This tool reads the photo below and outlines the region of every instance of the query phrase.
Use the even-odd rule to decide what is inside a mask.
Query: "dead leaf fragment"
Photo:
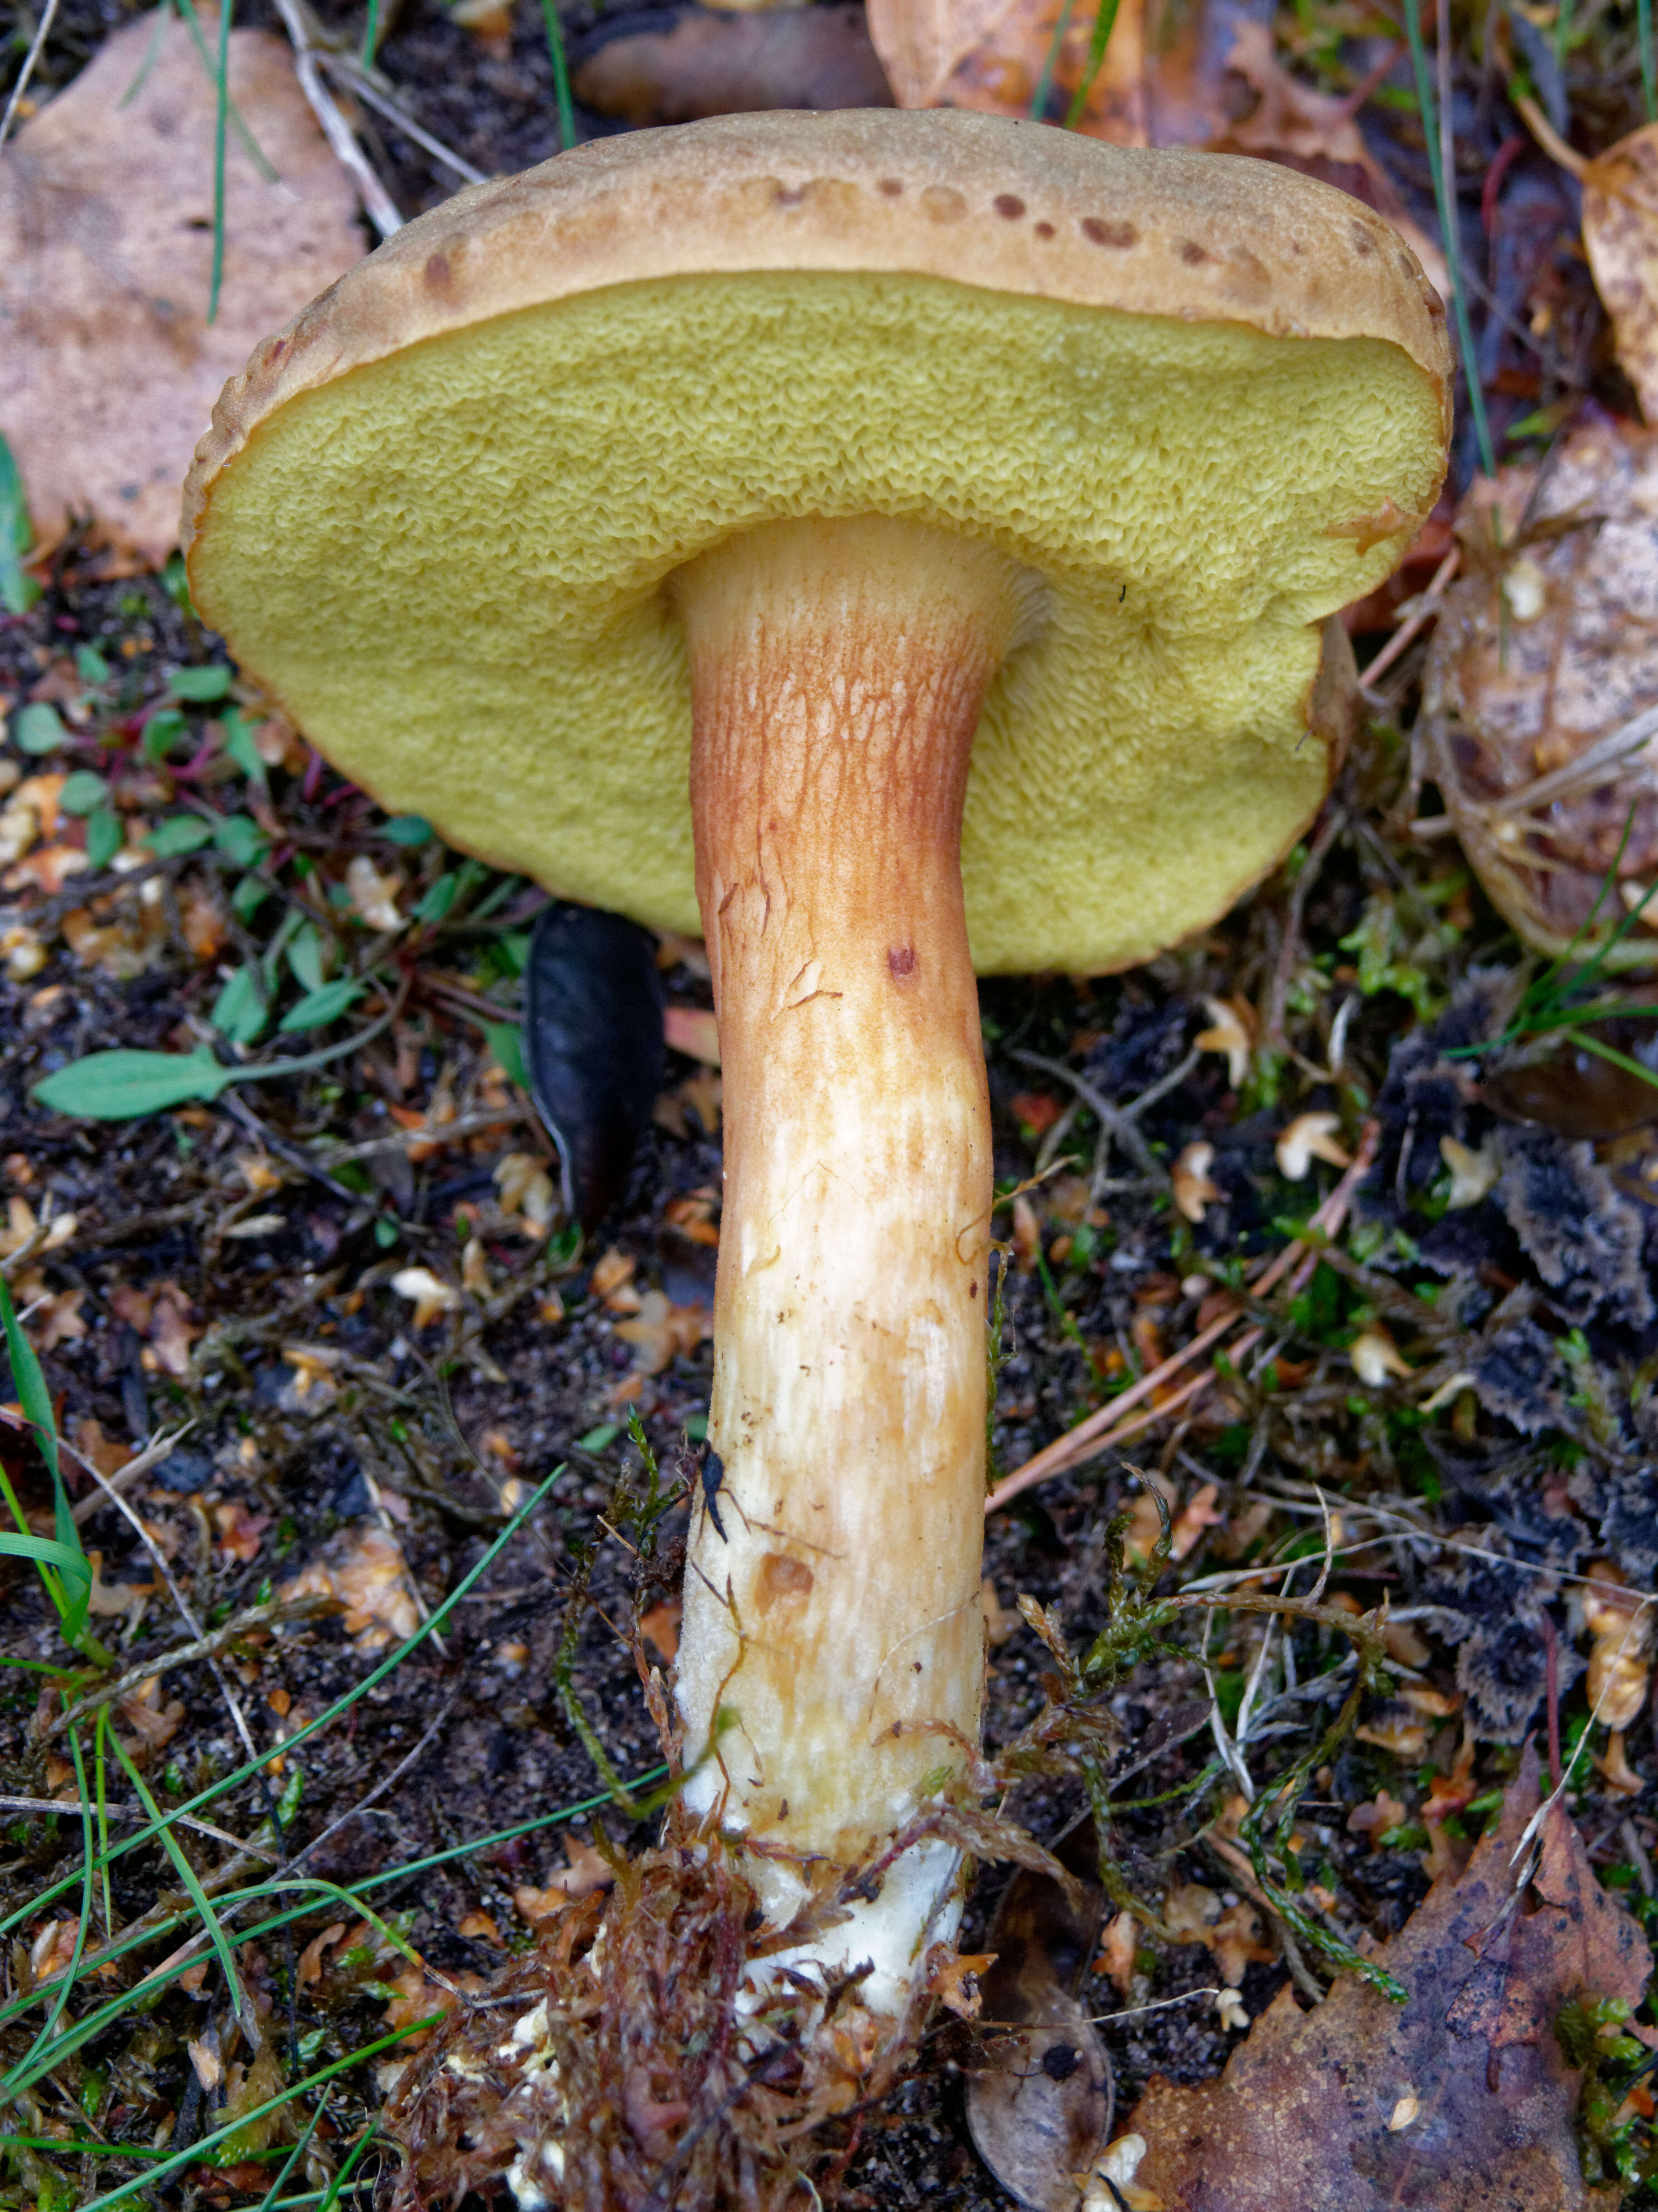
[[[242,368],[252,347],[362,256],[355,186],[329,150],[297,84],[287,42],[261,31],[231,32],[228,92],[276,177],[266,179],[233,129],[225,149],[225,268],[216,320],[206,323],[213,237],[216,88],[177,15],[137,21],[112,33],[70,86],[30,118],[0,158],[0,425],[18,463],[41,543],[56,544],[73,514],[94,514],[109,539],[157,568],[178,540],[179,486],[222,384]],[[214,50],[217,19],[203,15],[203,36]]]
[[[1315,1158],[1340,1168],[1351,1164],[1351,1157],[1339,1139],[1339,1115],[1329,1111],[1309,1111],[1296,1117],[1280,1133],[1274,1146],[1276,1163],[1287,1181],[1298,1181],[1305,1177]]]
[[[564,1840],[568,1865],[552,1875],[544,1888],[522,1884],[513,1893],[514,1906],[522,1917],[532,1923],[553,1917],[569,1904],[611,1887],[615,1879],[614,1869],[592,1844],[574,1834]]]
[[[1461,2212],[1500,2204],[1528,2212],[1612,2212],[1617,2192],[1593,2189],[1583,2179],[1575,2124],[1581,2075],[1569,2065],[1552,2027],[1562,2005],[1580,1994],[1638,2004],[1652,1962],[1637,1926],[1595,1882],[1581,1838],[1561,1807],[1552,1808],[1543,1826],[1536,1873],[1524,1898],[1514,1898],[1512,1855],[1538,1802],[1536,1757],[1528,1750],[1496,1827],[1482,1838],[1461,1877],[1443,1877],[1377,1958],[1408,1990],[1404,2007],[1354,1978],[1339,1978],[1323,2005],[1303,2014],[1288,1988],[1255,2022],[1218,2080],[1186,2088],[1154,2076],[1130,2123],[1149,2147],[1135,2179],[1171,2212],[1222,2206],[1232,2212],[1380,2212],[1407,2203],[1414,2212]]]
[[[392,1278],[391,1287],[398,1295],[415,1304],[413,1325],[417,1331],[444,1314],[458,1310],[462,1303],[460,1291],[423,1267],[411,1267],[400,1271]]]
[[[1171,1171],[1173,1193],[1177,1208],[1186,1219],[1196,1224],[1203,1222],[1207,1205],[1219,1202],[1224,1195],[1208,1174],[1215,1156],[1215,1147],[1206,1140],[1195,1140],[1187,1145],[1175,1161]]]
[[[1598,290],[1612,321],[1619,362],[1636,389],[1648,423],[1658,423],[1658,125],[1649,124],[1619,141],[1588,165],[1582,179],[1582,229],[1584,246]]]
[[[1658,758],[1623,734],[1658,698],[1658,434],[1596,414],[1554,447],[1544,480],[1533,466],[1508,467],[1469,491],[1457,514],[1465,574],[1446,595],[1424,677],[1427,764],[1468,858],[1491,901],[1528,945],[1559,955],[1588,919],[1609,872],[1617,869],[1619,901],[1604,901],[1592,938],[1626,913],[1658,877]],[[1658,901],[1608,956],[1609,965],[1627,969],[1658,964]],[[1537,604],[1531,619],[1518,619],[1515,571],[1520,569],[1519,609]]]
[[[984,2019],[1010,2030],[987,2042],[982,2060],[969,2078],[968,2118],[974,2142],[998,2179],[1020,2203],[1044,2212],[1075,2212],[1079,2202],[1078,2177],[1091,2171],[1109,2136],[1114,2094],[1109,2058],[1073,1987],[1091,1955],[1104,1899],[1088,1877],[1098,1872],[1092,1823],[1084,1821],[1056,1846],[1060,1862],[1080,1880],[1072,1895],[1051,1874],[1021,1867],[1008,1883],[986,1939],[992,1958],[965,1962],[977,1968]]]
[[[361,1651],[373,1651],[396,1639],[402,1642],[412,1635],[421,1621],[403,1554],[394,1538],[377,1526],[367,1526],[335,1539],[320,1559],[313,1562],[278,1591],[284,1600],[313,1594],[337,1599],[345,1609],[343,1625]]]

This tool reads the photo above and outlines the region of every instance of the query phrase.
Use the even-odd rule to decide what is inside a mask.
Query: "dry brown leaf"
[[[670,1005],[665,1011],[664,1024],[665,1040],[669,1048],[716,1068],[721,1064],[716,1015],[710,1011]]]
[[[361,1651],[370,1651],[412,1636],[420,1621],[401,1549],[392,1536],[376,1526],[367,1526],[333,1540],[321,1559],[313,1562],[278,1591],[283,1600],[312,1594],[335,1598],[345,1607],[344,1625]]]
[[[1149,2144],[1135,2180],[1169,2212],[1224,2207],[1226,2212],[1461,2212],[1501,2205],[1506,2212],[1612,2212],[1618,2192],[1592,2190],[1582,2178],[1575,2125],[1580,2075],[1569,2065],[1552,2028],[1563,2004],[1577,1996],[1640,2002],[1651,1959],[1637,1924],[1595,1884],[1580,1836],[1558,1805],[1543,1822],[1536,1871],[1523,1898],[1513,1895],[1513,1853],[1538,1802],[1536,1755],[1528,1750],[1496,1828],[1482,1838],[1461,1879],[1442,1878],[1378,1957],[1409,1992],[1403,2008],[1357,1979],[1339,1978],[1324,2004],[1303,2014],[1288,1987],[1255,2023],[1218,2080],[1187,2088],[1154,2076],[1129,2124]],[[1390,2124],[1413,2098],[1417,2113]]]
[[[579,1837],[568,1836],[565,1840],[568,1865],[553,1874],[544,1888],[522,1884],[513,1891],[513,1903],[519,1915],[532,1924],[556,1917],[567,1905],[610,1887],[615,1880],[614,1869],[596,1849]]]
[[[141,1584],[127,1583],[106,1583],[102,1577],[103,1553],[99,1550],[87,1553],[93,1577],[88,1595],[88,1611],[92,1615],[107,1618],[120,1617],[132,1611],[143,1599],[155,1591],[156,1584],[153,1579]]]
[[[1428,765],[1467,854],[1492,902],[1528,944],[1556,955],[1587,921],[1607,873],[1617,864],[1619,907],[1600,922],[1620,920],[1658,875],[1658,767],[1651,744],[1620,753],[1619,733],[1658,699],[1658,434],[1594,415],[1555,447],[1542,484],[1533,466],[1509,467],[1471,489],[1456,519],[1469,572],[1448,592],[1424,674]],[[1609,959],[1623,968],[1658,963],[1658,900]]]
[[[1103,1895],[1090,1881],[1099,1867],[1092,1823],[1074,1828],[1057,1846],[1060,1859],[1079,1881],[1070,1893],[1052,1874],[1021,1866],[1009,1881],[985,1940],[990,1957],[961,1961],[977,1973],[985,2027],[1005,2032],[987,2038],[982,2058],[969,2077],[968,2118],[975,2145],[1003,2185],[1022,2203],[1048,2212],[1076,2212],[1079,2197],[1077,2177],[1090,2171],[1108,2138],[1114,2096],[1109,2058],[1074,1988],[1091,1955],[1102,1915]]]
[[[182,1726],[186,1711],[181,1700],[173,1699],[163,1705],[161,1678],[153,1676],[119,1699],[115,1711],[133,1732],[134,1742],[129,1748],[148,1753],[163,1749]]]
[[[1028,117],[1061,14],[1061,0],[869,0],[869,32],[901,107],[947,106]],[[1144,0],[1121,0],[1101,68],[1090,92],[1078,127],[1124,145],[1148,143]],[[1086,65],[1093,26],[1092,9],[1072,8],[1052,80],[1054,92],[1068,109]]]
[[[665,1662],[671,1662],[677,1656],[682,1615],[682,1603],[677,1598],[659,1602],[640,1619],[640,1633],[653,1647]]]
[[[225,276],[216,323],[205,323],[213,241],[215,88],[181,20],[149,17],[114,32],[70,88],[31,117],[0,159],[0,427],[17,458],[39,540],[48,546],[62,537],[71,514],[94,514],[111,540],[157,566],[177,542],[179,483],[222,384],[243,367],[252,345],[352,265],[364,250],[353,184],[327,149],[296,82],[287,43],[262,31],[231,33],[228,75],[231,98],[281,181],[266,182],[233,128],[225,146]],[[210,51],[217,39],[216,18],[201,18]]]
[[[1658,125],[1649,125],[1619,141],[1588,165],[1582,179],[1582,231],[1584,246],[1597,288],[1612,320],[1619,361],[1637,392],[1648,422],[1658,424]]]
[[[713,1332],[713,1317],[708,1309],[701,1304],[681,1305],[671,1304],[664,1292],[653,1290],[643,1293],[635,1317],[616,1324],[615,1334],[635,1346],[635,1365],[640,1373],[651,1376],[661,1372],[677,1354],[691,1354]]]

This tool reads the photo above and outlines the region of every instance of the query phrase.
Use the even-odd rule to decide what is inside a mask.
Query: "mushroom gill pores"
[[[222,401],[186,489],[186,538],[196,603],[325,753],[388,806],[428,815],[458,844],[571,896],[708,938],[724,1051],[726,1139],[710,1443],[725,1464],[719,1518],[695,1509],[677,1693],[690,1777],[677,1819],[720,1826],[775,1929],[957,1789],[978,1735],[990,1134],[974,972],[1121,968],[1206,925],[1275,864],[1323,799],[1351,701],[1351,658],[1330,616],[1391,570],[1436,495],[1445,462],[1448,360],[1440,304],[1389,227],[1345,195],[1263,162],[1117,148],[975,114],[884,112],[737,118],[610,139],[459,198],[401,232],[260,352]],[[909,2010],[928,1943],[954,1930],[959,1858],[937,1840],[906,1852],[849,1915],[785,1959],[796,1972],[873,1963],[858,1993],[873,2050]]]

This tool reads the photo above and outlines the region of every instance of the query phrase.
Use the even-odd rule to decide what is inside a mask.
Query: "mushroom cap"
[[[339,768],[393,810],[423,813],[460,848],[660,928],[695,932],[687,659],[664,582],[680,564],[743,528],[780,517],[907,514],[993,544],[1043,580],[1042,615],[992,685],[973,749],[962,853],[970,941],[980,971],[1104,970],[1147,957],[1214,918],[1275,862],[1321,803],[1336,750],[1319,678],[1321,623],[1393,569],[1440,489],[1448,428],[1450,360],[1441,304],[1398,234],[1359,201],[1283,167],[1224,155],[1117,149],[1064,131],[966,112],[739,116],[610,138],[457,197],[394,236],[261,348],[222,394],[185,486],[184,534],[195,602],[245,665]]]

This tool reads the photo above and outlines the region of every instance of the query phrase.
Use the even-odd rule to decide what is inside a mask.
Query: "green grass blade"
[[[1087,102],[1102,64],[1119,9],[1119,0],[1102,0],[1096,12],[1084,70],[1064,124],[1067,131],[1078,129],[1085,112]]]
[[[216,320],[222,281],[225,238],[225,179],[228,113],[228,40],[233,11],[232,0],[221,0],[216,84],[216,109],[213,202],[213,242],[207,322],[210,325]],[[193,0],[182,0],[186,9],[193,8]]]
[[[1637,0],[1637,32],[1645,107],[1649,120],[1658,119],[1658,69],[1655,69],[1655,58],[1651,0]]]
[[[572,150],[577,143],[577,134],[565,45],[556,0],[542,0],[554,82],[561,152]]]
[[[325,2093],[304,2131],[294,2146],[281,2169],[274,2179],[256,2212],[272,2212],[282,2188],[309,2147],[326,2109],[329,2096]]]
[[[228,119],[265,183],[273,184],[280,181],[279,174],[256,141],[234,100],[227,97]],[[217,83],[217,76],[212,57],[209,53],[193,6],[180,5],[178,11],[191,38],[197,58],[211,82]]]
[[[318,2212],[331,2212],[349,2183],[351,2173],[365,2153],[380,2136],[377,2121],[371,2121],[349,2154],[323,2197]]]
[[[1495,459],[1467,309],[1467,289],[1461,277],[1461,243],[1454,179],[1447,177],[1436,123],[1436,103],[1424,42],[1418,7],[1413,0],[1403,11],[1422,125],[1427,143],[1436,203],[1441,226],[1459,343],[1483,473],[1491,477],[1496,474]]]
[[[1063,0],[1032,98],[1029,113],[1032,120],[1046,120],[1046,111],[1059,61],[1076,0]]]
[[[366,70],[373,67],[375,62],[379,39],[380,11],[380,0],[369,0],[361,51],[361,63]]]
[[[1658,1074],[1635,1059],[1579,1030],[1567,1030],[1565,1033],[1568,1041],[1607,1061],[1654,1087],[1658,1089]]]
[[[258,2035],[257,2018],[242,1988],[228,1940],[196,1873],[170,1826],[161,1830],[161,1838],[209,1935],[225,1978],[234,2010],[252,2037]],[[160,1825],[160,1808],[117,1734],[110,1738],[117,1758],[152,1821]]]
[[[506,1548],[565,1471],[562,1462],[529,1498],[454,1589],[404,1644],[367,1674],[358,1685],[283,1741],[283,1753],[289,1757],[386,1678],[447,1619]],[[154,1823],[113,1844],[104,1856],[107,1864],[149,1843],[182,1815],[193,1814],[258,1774],[266,1761],[262,1758],[244,1764],[168,1813],[158,1815]],[[73,1876],[64,1878],[0,1921],[0,1936],[25,1921],[72,1885]]]
[[[85,1632],[89,1607],[92,1576],[63,1480],[52,1399],[37,1357],[19,1324],[8,1284],[0,1277],[0,1316],[14,1383],[24,1416],[33,1429],[36,1442],[53,1480],[54,1536],[68,1558],[56,1564],[61,1586],[54,1599],[64,1641],[75,1648]],[[15,1500],[8,1497],[15,1516],[20,1519],[20,1534],[29,1534],[16,1510]]]
[[[441,2023],[444,2015],[440,2012],[399,2029],[333,2063],[167,2158],[161,2165],[78,2208],[80,2212],[112,2212],[114,2208],[153,2188],[189,2163],[211,2163],[203,2155],[223,2142],[303,2094],[416,2034]]]
[[[46,2057],[42,2072],[58,2063],[57,2051],[46,2049],[52,2044],[79,1970],[85,1947],[91,1908],[93,1866],[92,1817],[87,1790],[83,1760],[77,1731],[71,1728],[67,1734],[77,1784],[77,1797],[82,1808],[83,1875],[80,1919],[72,1955],[65,1969],[53,1978],[56,1991],[50,2009],[31,2047],[15,2072],[25,2072],[44,2051]]]
[[[361,1911],[361,1896],[370,1890],[389,1887],[459,1858],[495,1848],[499,1844],[598,1810],[611,1800],[604,1793],[553,1812],[459,1844],[367,1878],[349,1893],[355,1909]],[[110,1998],[65,2033],[52,2047],[53,2066],[105,2031],[130,2005],[136,1992],[130,1990]],[[124,1941],[106,1948],[99,1954],[99,1963],[113,1963],[181,1927],[187,1916],[181,1911]],[[291,1906],[235,1934],[235,1947],[261,1941],[316,1911],[315,1905],[306,1903]],[[147,1996],[161,1993],[189,1970],[191,1960],[181,1959],[165,1972],[158,1972],[138,1985]],[[262,1883],[220,1899],[222,1922],[244,1905],[268,1893]],[[0,2007],[0,2026],[7,2023],[41,2000],[36,1990]],[[665,1775],[667,1769],[659,1765],[636,1778],[630,1787],[636,1792]]]

